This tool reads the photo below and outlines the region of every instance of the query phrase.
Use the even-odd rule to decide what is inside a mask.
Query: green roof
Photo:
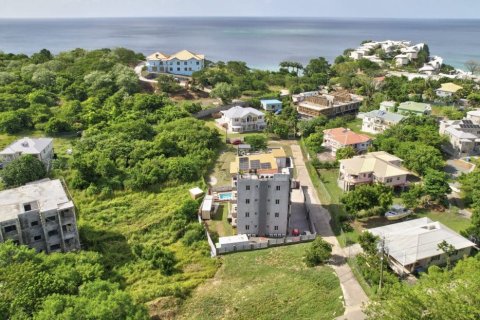
[[[398,107],[399,110],[402,110],[414,112],[418,112],[422,113],[428,110],[430,110],[430,106],[429,104],[416,102],[411,101],[407,101],[400,104]]]

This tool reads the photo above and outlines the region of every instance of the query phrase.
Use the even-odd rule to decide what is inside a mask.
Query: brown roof
[[[346,128],[340,127],[341,128],[328,129],[323,131],[325,135],[329,135],[331,139],[336,141],[342,145],[351,145],[371,141],[371,138],[369,136],[362,134],[358,134]]]

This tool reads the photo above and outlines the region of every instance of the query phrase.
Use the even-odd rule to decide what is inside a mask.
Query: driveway
[[[318,233],[327,241],[333,245],[332,252],[335,261],[331,266],[335,271],[339,279],[344,298],[345,312],[343,316],[336,319],[361,320],[366,318],[362,310],[362,305],[368,301],[367,296],[353,274],[350,267],[346,262],[346,254],[338,242],[330,226],[329,222],[331,218],[329,213],[326,209],[322,207],[307,170],[305,164],[301,150],[298,144],[292,144],[291,147],[295,166],[297,171],[298,179],[302,185],[308,187],[308,192],[312,202],[309,208],[313,214],[314,222]]]
[[[141,63],[137,65],[134,69],[134,70],[138,77],[140,81],[149,83],[153,83],[156,84],[157,82],[156,80],[148,79],[142,76],[142,70],[145,65],[145,62],[141,62]]]

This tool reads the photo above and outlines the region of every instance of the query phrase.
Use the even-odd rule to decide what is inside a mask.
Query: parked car
[[[299,229],[296,228],[292,230],[291,235],[294,236],[299,236],[300,234],[300,233]]]
[[[309,231],[304,231],[300,234],[303,235],[310,235],[313,234]]]

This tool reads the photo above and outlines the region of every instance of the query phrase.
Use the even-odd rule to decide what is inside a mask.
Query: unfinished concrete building
[[[48,253],[55,252],[66,252],[80,249],[80,244],[75,215],[74,205],[67,195],[60,180],[43,179],[17,188],[0,191],[0,243],[10,239],[16,243],[26,245],[36,250]]]
[[[357,113],[362,103],[363,99],[359,96],[343,91],[336,91],[329,94],[315,95],[306,97],[298,104],[297,111],[302,115],[309,117],[316,117],[322,115],[329,117],[333,117],[346,114]]]

